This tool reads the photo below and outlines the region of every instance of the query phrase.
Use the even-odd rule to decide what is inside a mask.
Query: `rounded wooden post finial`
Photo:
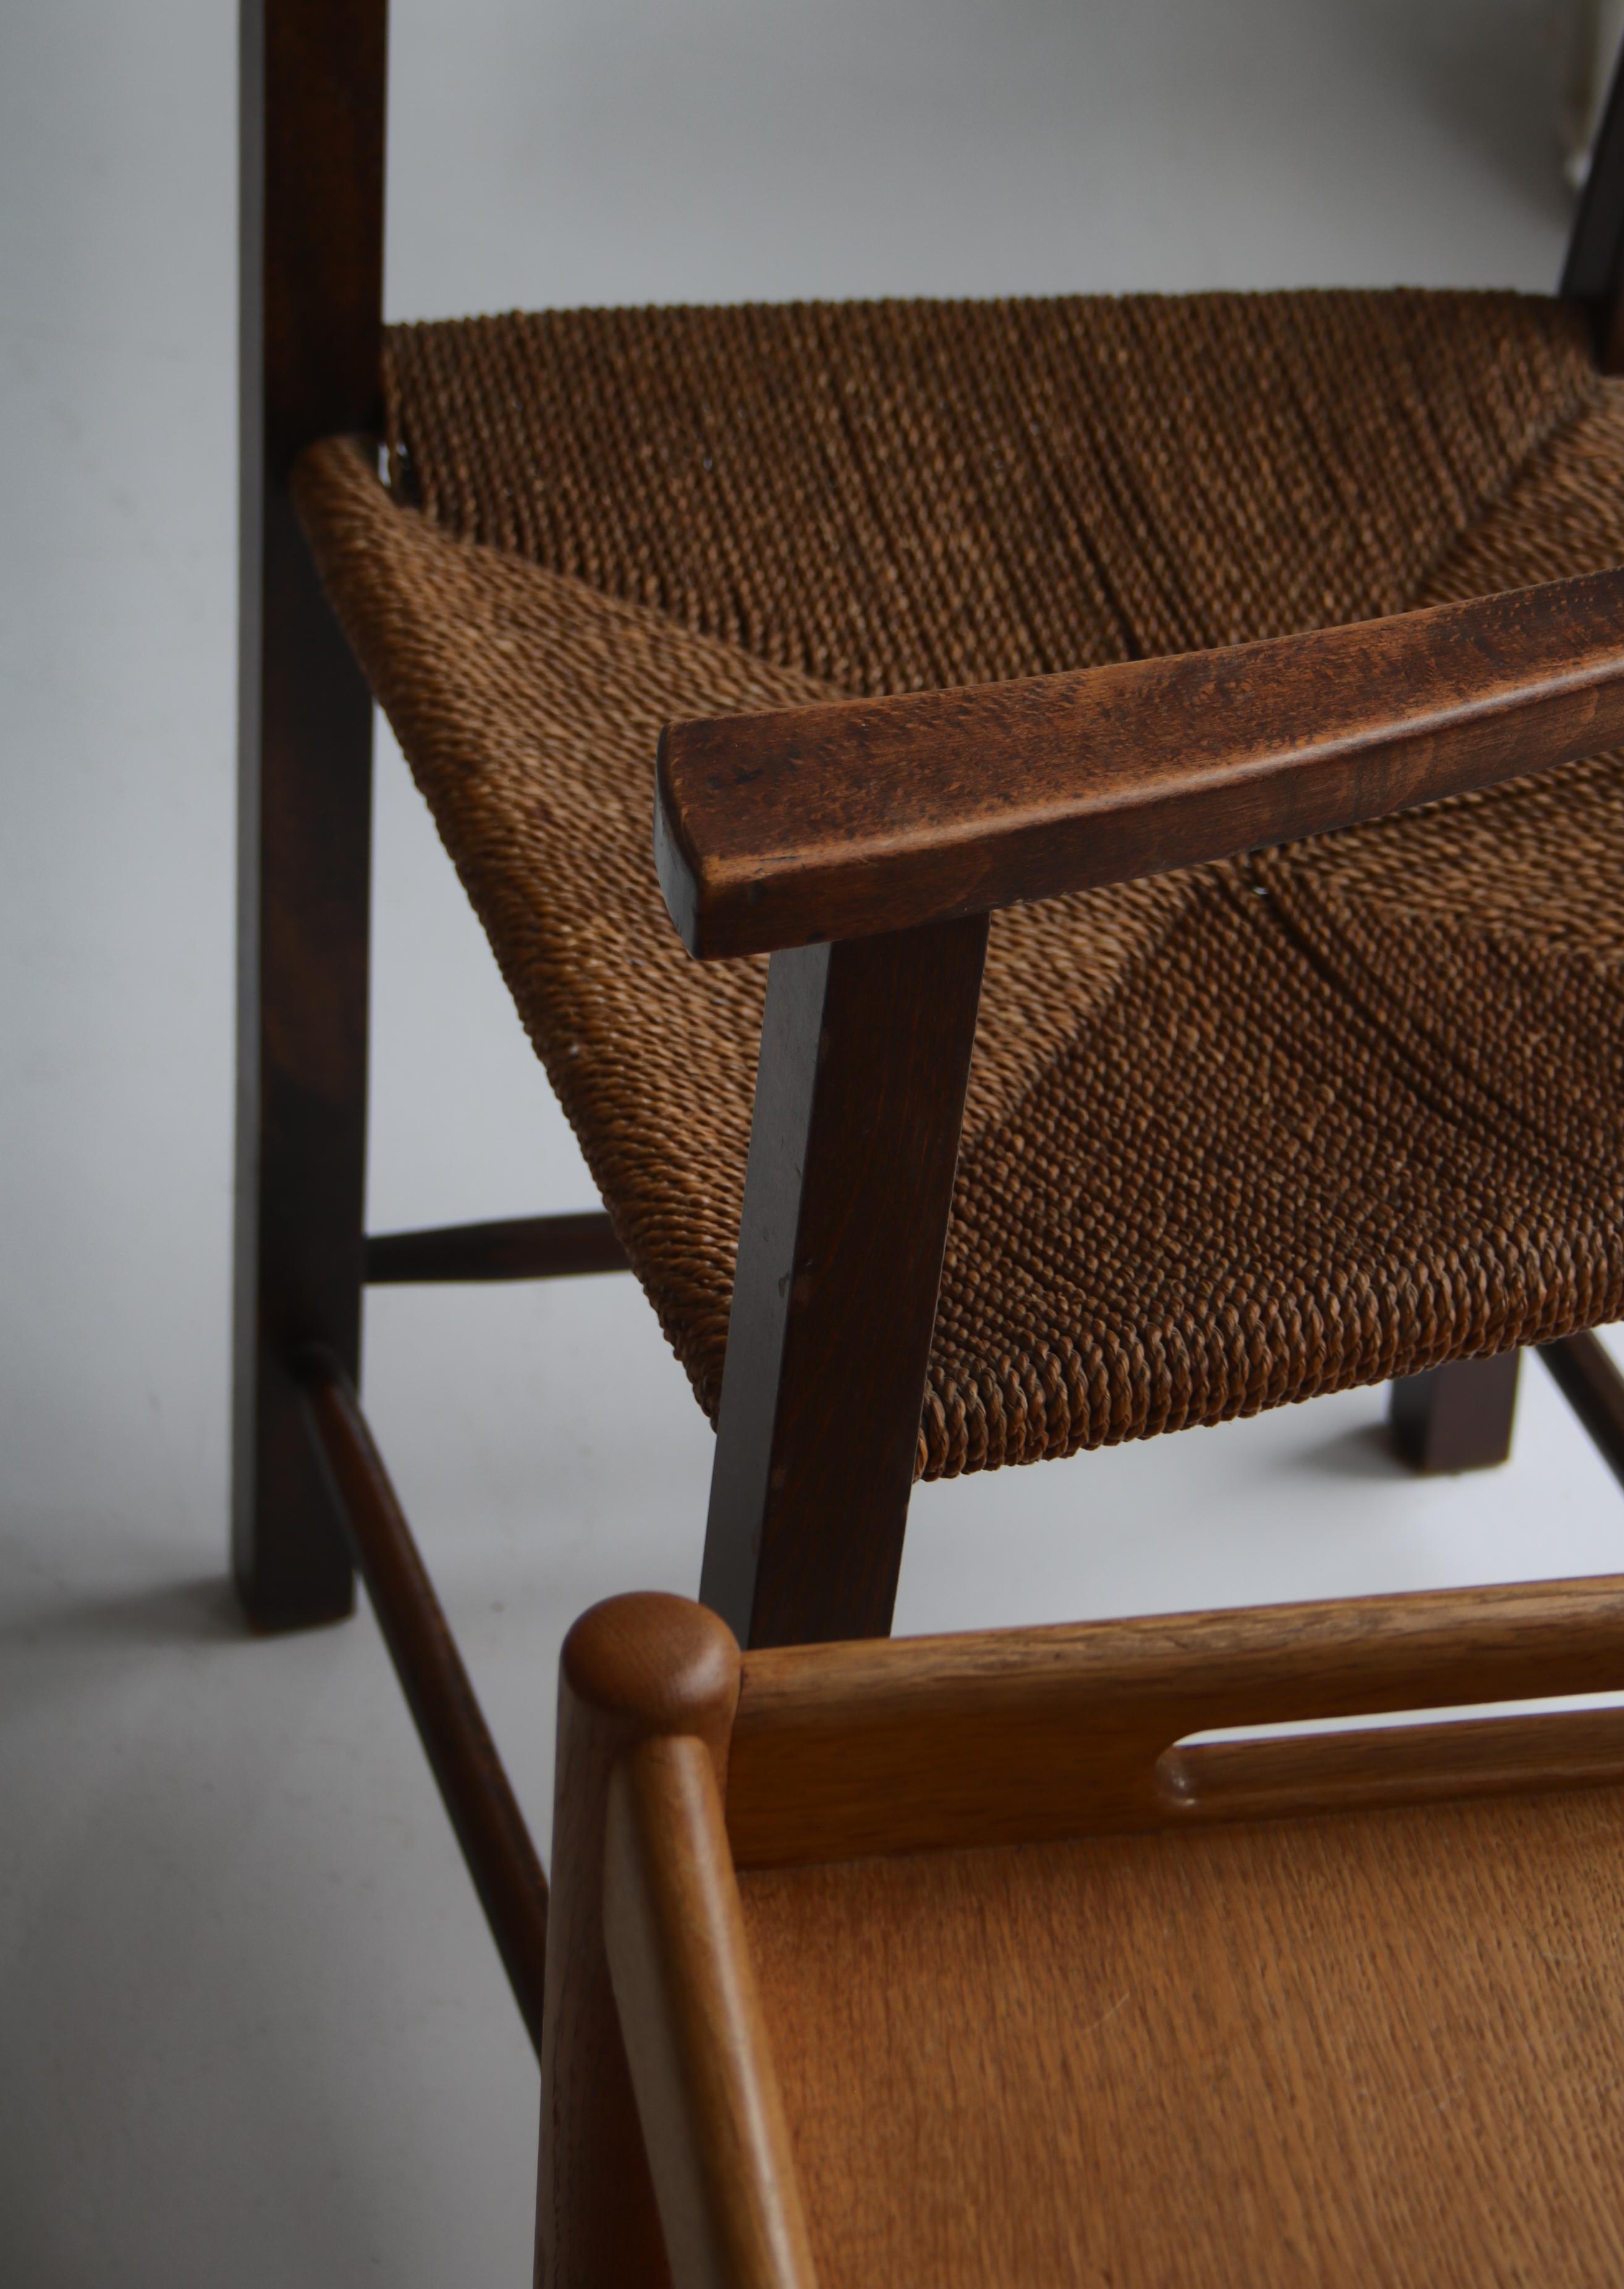
[[[561,1672],[575,1698],[617,1722],[629,1737],[671,1733],[712,1734],[719,1727],[725,1735],[737,1699],[742,1657],[737,1641],[725,1623],[708,1609],[689,1599],[664,1592],[641,1592],[613,1597],[592,1607],[576,1622],[566,1638],[561,1657]]]

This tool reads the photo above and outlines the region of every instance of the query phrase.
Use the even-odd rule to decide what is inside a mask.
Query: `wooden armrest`
[[[673,918],[691,953],[711,959],[894,930],[1155,873],[1336,828],[1602,751],[1624,738],[1624,570],[1474,601],[1254,644],[1003,683],[669,725],[660,741],[655,833],[659,876]]]

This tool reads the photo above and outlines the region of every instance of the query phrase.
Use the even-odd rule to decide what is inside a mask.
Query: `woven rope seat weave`
[[[653,762],[665,720],[1042,673],[1266,637],[1601,569],[1624,559],[1624,390],[1598,378],[1580,318],[1558,302],[1505,294],[1321,293],[577,312],[394,328],[386,339],[387,489],[361,450],[333,440],[302,458],[296,495],[329,591],[427,800],[636,1272],[712,1418],[720,1388],[766,963],[691,961],[667,921],[651,862]],[[940,1477],[1221,1419],[1624,1317],[1624,787],[1607,757],[1330,838],[995,915],[921,1432],[919,1471]]]

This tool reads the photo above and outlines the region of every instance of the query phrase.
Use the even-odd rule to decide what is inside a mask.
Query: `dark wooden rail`
[[[533,2044],[540,2054],[548,1895],[544,1872],[442,1611],[344,1368],[331,1352],[312,1348],[297,1360],[307,1419],[361,1574]]]
[[[629,1270],[628,1261],[607,1214],[600,1210],[524,1219],[474,1224],[368,1236],[365,1243],[364,1280],[370,1285],[513,1280],[581,1275]]]
[[[1624,1483],[1624,1379],[1595,1333],[1580,1333],[1540,1348],[1540,1356],[1586,1432],[1620,1480]]]

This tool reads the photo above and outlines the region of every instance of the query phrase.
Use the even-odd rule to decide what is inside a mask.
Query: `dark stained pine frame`
[[[749,1645],[885,1634],[896,1591],[990,908],[1333,825],[1604,746],[1624,733],[1607,628],[1617,590],[1582,581],[1475,609],[1509,673],[1475,685],[1447,613],[1095,675],[673,730],[663,767],[659,855],[674,914],[699,953],[770,948],[771,975],[705,1556],[705,1596]],[[259,1629],[295,1628],[343,1616],[362,1569],[534,2036],[545,1884],[356,1401],[362,1282],[551,1276],[619,1269],[625,1256],[601,1213],[366,1239],[363,1224],[372,700],[322,594],[288,491],[295,457],[320,437],[379,432],[387,0],[242,0],[242,240],[239,1055],[234,1366],[233,1566],[246,1613]],[[1504,1456],[1515,1393],[1515,1361],[1460,1361],[1394,1388],[1397,1442],[1421,1467],[1462,1469]],[[1624,96],[1615,81],[1563,285],[1588,308],[1604,370],[1624,367]],[[1105,691],[1159,710],[1199,700],[1209,751],[1191,777],[1187,739],[1111,790],[1076,768],[1090,746],[1078,730]],[[814,735],[849,743],[851,802],[808,834],[809,788],[792,756],[772,790],[706,814],[703,779],[759,738],[770,748]],[[1588,1429],[1624,1478],[1624,1384],[1593,1336],[1575,1336],[1544,1355]],[[982,750],[995,733],[1049,808],[993,818],[957,744],[967,724]],[[887,740],[937,808],[908,838],[871,797]],[[1299,700],[1326,671],[1345,704],[1332,738]]]
[[[985,913],[775,954],[769,975],[700,1594],[744,1642],[760,1645],[888,1633],[901,1560],[987,938]]]
[[[361,1334],[372,729],[372,698],[327,605],[292,508],[287,480],[299,451],[332,429],[379,429],[387,0],[242,0],[239,825],[239,1041],[234,1368],[234,1567],[247,1615],[259,1628],[295,1627],[345,1615],[354,1602],[349,1556],[306,1431],[291,1360],[301,1344],[325,1344],[357,1379]]]

